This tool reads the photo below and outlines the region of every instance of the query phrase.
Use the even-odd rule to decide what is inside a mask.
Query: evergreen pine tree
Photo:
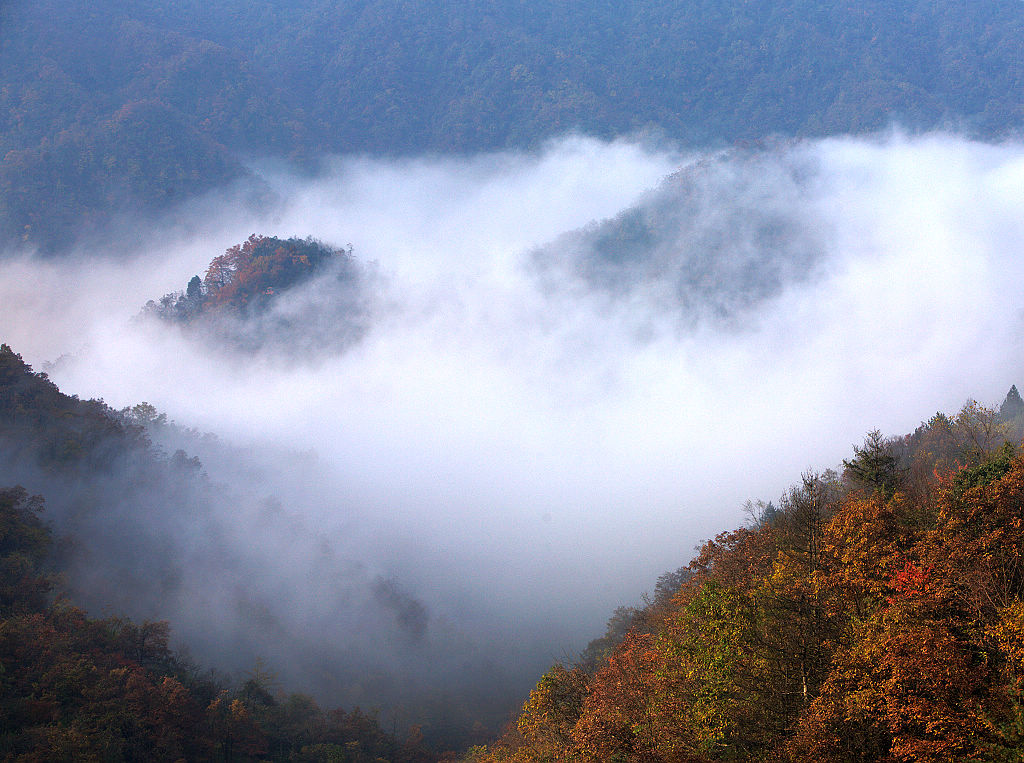
[[[1012,385],[999,409],[999,415],[1002,420],[1006,421],[1014,419],[1024,413],[1024,401],[1017,389],[1016,385]]]

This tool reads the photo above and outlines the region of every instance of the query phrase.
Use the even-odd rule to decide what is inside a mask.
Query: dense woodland
[[[64,593],[75,588],[68,544],[88,544],[93,537],[82,524],[80,535],[55,537],[48,520],[44,497],[13,486],[0,489],[0,757],[15,760],[154,760],[423,761],[437,759],[426,752],[416,727],[403,742],[384,732],[373,712],[321,709],[309,695],[283,693],[271,667],[256,662],[245,679],[236,683],[171,651],[167,622],[134,623],[121,617],[91,618]],[[83,401],[64,395],[42,374],[34,374],[6,344],[0,347],[0,450],[6,475],[13,461],[30,462],[49,476],[56,489],[71,472],[86,481],[90,473],[114,470],[133,460],[133,476],[152,490],[161,473],[184,469],[195,478],[197,463],[180,452],[168,457],[153,448],[138,420],[144,410],[114,412],[99,401]],[[104,512],[104,506],[81,507],[83,511]]]
[[[115,210],[155,210],[246,176],[245,158],[257,156],[288,157],[307,164],[326,153],[380,153],[465,152],[527,146],[574,129],[605,137],[645,131],[702,147],[773,135],[808,136],[872,131],[896,121],[910,128],[951,127],[984,137],[1012,134],[1022,125],[1024,10],[1019,2],[811,2],[807,0],[667,3],[650,0],[584,4],[556,1],[494,0],[466,3],[409,3],[396,0],[202,1],[67,4],[59,0],[11,0],[0,7],[0,237],[54,252],[101,229]]]
[[[938,413],[908,436],[888,439],[873,431],[838,472],[808,473],[776,502],[750,504],[750,524],[707,541],[688,567],[662,579],[663,587],[642,609],[618,609],[604,638],[594,642],[577,664],[555,665],[540,681],[500,742],[470,752],[466,761],[710,761],[714,760],[915,761],[1018,760],[1024,741],[1024,464],[1020,449],[1024,404],[1014,386],[997,412],[971,402],[953,417]]]
[[[574,661],[557,665],[541,678],[515,721],[497,742],[467,751],[466,761],[702,761],[739,759],[929,761],[1014,759],[1024,741],[1024,577],[1024,461],[1018,445],[1024,428],[1024,404],[1014,386],[997,411],[971,402],[953,416],[938,413],[909,435],[889,439],[873,431],[837,472],[808,473],[776,502],[751,502],[749,525],[709,540],[689,566],[663,575],[642,607],[616,609],[605,632]],[[282,693],[273,680],[273,667],[257,663],[246,680],[235,684],[178,656],[168,647],[168,623],[90,618],[60,591],[74,589],[65,536],[54,545],[43,498],[14,485],[0,490],[0,700],[5,712],[0,742],[5,756],[18,759],[434,760],[415,730],[403,744],[381,730],[376,718],[357,709],[325,712],[308,696]],[[184,468],[197,479],[200,466],[181,452],[168,456],[154,450],[138,420],[150,418],[145,410],[113,412],[101,402],[67,397],[5,345],[0,351],[0,441],[6,459],[30,462],[52,475],[100,472],[134,459],[137,475]]]

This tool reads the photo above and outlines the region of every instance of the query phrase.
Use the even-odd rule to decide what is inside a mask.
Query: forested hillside
[[[491,0],[475,3],[414,4],[383,0],[242,3],[152,2],[74,4],[56,0],[13,0],[0,7],[0,231],[4,239],[55,250],[101,226],[115,209],[154,210],[243,176],[245,157],[272,156],[314,160],[326,153],[466,152],[533,145],[574,128],[605,137],[645,130],[700,146],[759,139],[774,134],[809,136],[876,130],[894,121],[913,128],[950,126],[982,136],[1004,135],[1021,128],[1024,9],[1013,0],[987,0],[977,3],[812,3],[805,0],[675,4],[640,0],[609,4]]]
[[[532,263],[547,289],[575,289],[581,284],[620,304],[641,296],[657,300],[661,314],[676,317],[680,326],[713,325],[717,327],[739,326],[752,319],[765,304],[793,285],[815,280],[826,253],[827,234],[814,210],[818,172],[813,159],[794,149],[767,152],[737,148],[718,152],[667,176],[634,205],[611,218],[562,235],[532,252]]]
[[[118,728],[105,729],[93,715],[118,712],[131,719],[131,734],[150,735],[156,706],[122,707],[121,684],[100,689],[62,674],[83,650],[101,649],[102,661],[88,680],[106,681],[103,671],[123,668],[119,633],[147,627],[157,651],[168,656],[171,640],[187,650],[168,670],[192,695],[171,744],[203,752],[182,753],[188,759],[205,759],[224,742],[209,725],[236,700],[267,706],[249,710],[239,734],[254,733],[249,749],[281,761],[307,744],[327,744],[308,760],[336,759],[334,745],[361,740],[370,758],[406,759],[390,737],[411,735],[407,760],[418,760],[423,748],[445,750],[485,738],[529,681],[507,668],[506,645],[479,643],[435,616],[403,578],[368,565],[359,548],[361,507],[335,495],[321,496],[311,453],[276,452],[268,464],[246,449],[177,425],[146,402],[115,411],[100,400],[83,400],[62,393],[44,374],[34,372],[8,345],[0,345],[0,470],[16,537],[7,546],[0,523],[0,554],[14,554],[0,562],[0,600],[31,602],[28,623],[11,622],[11,652],[0,659],[13,684],[0,682],[0,692],[17,712],[0,732],[9,736],[7,749],[50,757],[51,743],[92,752],[104,745],[149,745],[157,742],[121,739]],[[33,716],[34,684],[49,690],[47,681],[63,681],[60,697]],[[258,664],[265,684],[253,700],[244,684]],[[279,752],[260,753],[275,733],[287,736]],[[42,652],[26,653],[26,633],[38,638]],[[317,705],[343,705],[347,711],[325,715]],[[295,474],[295,482],[275,482],[278,470]],[[114,641],[95,641],[114,628]],[[326,520],[319,507],[326,500],[331,516]],[[165,673],[145,677],[160,684]],[[209,705],[225,691],[225,703]],[[116,620],[90,620],[112,613]],[[162,751],[142,758],[164,759]],[[283,483],[292,489],[275,494]]]
[[[1024,2],[1020,0],[0,0],[0,760],[696,763],[708,761],[1024,761],[1024,401],[1014,386],[997,410],[972,401],[907,433],[926,411],[1001,392],[1021,371],[1019,283],[1024,280]]]
[[[61,534],[55,538],[43,496],[32,496],[21,486],[0,487],[0,755],[11,760],[276,760],[429,761],[416,729],[404,744],[382,730],[376,716],[357,709],[323,711],[309,695],[283,693],[271,669],[256,660],[246,679],[237,681],[198,665],[170,649],[167,622],[134,623],[122,617],[92,618],[73,605],[89,582],[86,567],[108,576],[133,565],[130,558],[146,546],[126,539],[99,557],[95,524],[119,523],[136,532],[145,530],[120,512],[124,507],[105,505],[100,495],[105,477],[127,491],[131,510],[141,515],[153,498],[143,495],[175,486],[183,500],[171,521],[181,523],[197,509],[196,483],[206,479],[197,460],[179,452],[168,458],[155,450],[139,425],[131,422],[146,412],[144,407],[119,416],[97,401],[82,401],[62,395],[44,376],[34,374],[7,345],[0,346],[0,454],[5,478],[38,469],[63,511],[78,511],[82,516],[60,518]],[[137,589],[140,579],[126,577],[106,582]],[[156,581],[162,595],[168,595],[167,580]],[[194,492],[187,507],[182,488]]]
[[[538,683],[514,725],[490,749],[475,748],[466,761],[702,761],[725,760],[872,761],[1016,760],[1022,745],[1024,614],[1024,462],[1019,449],[1024,405],[1014,386],[998,412],[970,403],[953,417],[937,414],[906,437],[886,438],[873,431],[839,472],[808,473],[776,502],[750,504],[751,524],[706,542],[687,569],[663,578],[662,591],[642,609],[619,609],[603,639],[594,642],[577,664],[554,666]]]

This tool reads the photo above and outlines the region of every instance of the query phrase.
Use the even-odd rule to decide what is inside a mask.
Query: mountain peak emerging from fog
[[[364,329],[366,308],[362,293],[367,285],[366,274],[353,257],[351,250],[336,249],[310,237],[282,239],[276,237],[252,234],[243,243],[235,245],[213,258],[202,279],[194,275],[184,290],[166,294],[158,302],[150,300],[143,309],[143,315],[184,327],[191,336],[206,335],[226,349],[231,348],[253,352],[269,345],[293,355],[303,348],[322,351],[355,342]],[[311,299],[309,292],[315,286],[320,289]]]

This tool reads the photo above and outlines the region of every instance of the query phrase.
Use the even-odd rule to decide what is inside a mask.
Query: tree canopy
[[[844,478],[833,472],[809,473],[753,524],[706,541],[684,577],[674,577],[675,592],[667,607],[654,601],[624,618],[617,613],[604,639],[594,642],[574,669],[558,666],[541,678],[521,711],[517,725],[488,748],[474,748],[466,761],[690,761],[741,760],[892,761],[1012,760],[1021,748],[1024,583],[1024,460],[1018,446],[1022,429],[1001,428],[999,438],[985,436],[998,414],[971,401],[954,417],[938,415],[904,438],[887,438],[873,430],[845,466]]]
[[[560,0],[414,4],[392,0],[315,0],[261,3],[134,0],[71,5],[57,0],[13,0],[0,7],[0,218],[1,237],[54,251],[102,226],[114,209],[154,210],[246,175],[241,158],[259,154],[310,162],[325,153],[407,154],[428,151],[463,152],[534,146],[545,139],[575,129],[606,138],[644,130],[700,146],[759,139],[770,135],[813,136],[878,130],[895,121],[911,128],[955,127],[984,137],[1020,130],[1024,10],[1013,0],[895,4],[759,0],[673,4],[644,0],[580,5]]]

